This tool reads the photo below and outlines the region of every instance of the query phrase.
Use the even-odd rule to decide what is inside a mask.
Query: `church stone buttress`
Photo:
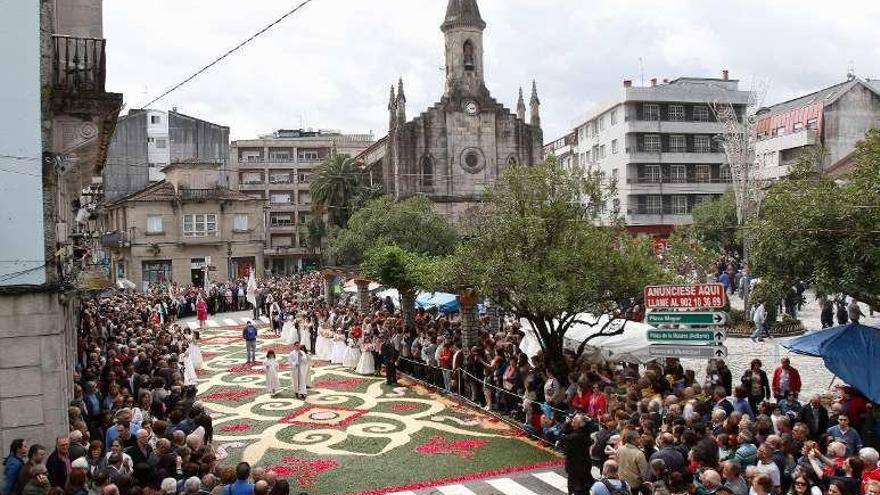
[[[526,121],[525,103],[521,91],[515,114],[493,98],[485,86],[483,39],[486,23],[482,18],[476,0],[449,0],[445,18],[441,28],[445,41],[445,82],[444,93],[439,102],[407,122],[402,81],[395,96],[393,84],[389,102],[389,132],[382,166],[386,192],[400,198],[423,193],[434,202],[436,210],[456,220],[481,201],[483,192],[500,178],[506,168],[515,164],[532,165],[542,160],[543,136],[540,126],[539,105],[536,89],[533,83],[530,121]]]

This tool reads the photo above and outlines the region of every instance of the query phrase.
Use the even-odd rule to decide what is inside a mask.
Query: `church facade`
[[[382,184],[386,193],[401,198],[425,194],[435,205],[436,211],[455,220],[480,202],[483,191],[492,186],[501,176],[506,168],[516,164],[533,165],[542,160],[543,136],[540,119],[540,105],[536,85],[532,83],[529,122],[526,121],[526,107],[521,88],[515,114],[493,98],[485,85],[484,68],[483,33],[486,25],[481,16],[476,0],[449,0],[446,16],[441,28],[445,38],[445,91],[438,102],[411,120],[407,120],[406,101],[403,81],[392,87],[389,102],[389,131],[387,136],[360,155],[359,159],[368,167],[373,181]]]

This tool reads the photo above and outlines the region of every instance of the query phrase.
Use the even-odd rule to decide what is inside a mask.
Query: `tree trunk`
[[[357,289],[357,293],[358,299],[359,309],[361,313],[368,313],[370,308],[369,301],[370,297],[369,292],[369,285],[370,281],[362,279],[356,279],[355,282]]]
[[[415,328],[414,320],[415,310],[415,304],[416,294],[413,289],[399,289],[401,312],[404,328],[408,332],[413,332]]]
[[[479,318],[477,312],[477,302],[478,296],[475,290],[471,289],[463,289],[457,297],[460,306],[461,320],[462,344],[466,350],[479,343]]]

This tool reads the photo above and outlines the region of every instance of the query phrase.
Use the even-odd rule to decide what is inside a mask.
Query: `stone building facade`
[[[24,438],[29,442],[53,446],[57,436],[68,432],[67,407],[73,396],[73,374],[80,298],[93,267],[89,244],[96,234],[88,228],[87,215],[80,206],[90,201],[83,193],[105,166],[108,147],[122,103],[122,95],[105,91],[106,62],[102,23],[102,0],[43,0],[36,2],[11,2],[6,5],[0,38],[11,57],[4,59],[8,86],[0,97],[5,113],[5,127],[0,127],[7,147],[0,158],[0,207],[4,212],[0,227],[0,310],[0,445],[8,445],[14,438]],[[11,152],[21,156],[4,155]]]
[[[480,202],[483,192],[500,178],[506,168],[514,164],[532,165],[542,160],[543,142],[540,117],[540,104],[536,84],[532,85],[529,121],[526,120],[526,107],[521,89],[516,114],[494,99],[485,85],[484,68],[483,32],[486,26],[481,16],[476,0],[449,0],[446,16],[441,28],[445,38],[445,89],[440,101],[411,120],[407,119],[405,94],[403,80],[399,81],[396,90],[392,85],[389,103],[389,134],[384,140],[384,149],[371,148],[358,158],[368,168],[374,182],[382,184],[388,193],[400,198],[423,194],[433,201],[438,212],[455,220]]]
[[[262,201],[226,187],[220,183],[220,173],[218,164],[176,163],[162,169],[166,179],[106,206],[101,214],[109,234],[106,244],[115,278],[131,280],[140,291],[152,284],[170,284],[203,286],[207,282],[246,278],[253,268],[258,276],[262,274],[265,227]]]

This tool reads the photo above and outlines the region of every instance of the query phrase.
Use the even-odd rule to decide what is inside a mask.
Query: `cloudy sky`
[[[485,33],[487,85],[497,100],[514,109],[517,90],[534,78],[538,81],[547,142],[570,130],[572,120],[598,102],[616,95],[624,79],[641,80],[640,58],[645,80],[693,76],[718,77],[724,67],[748,89],[756,79],[769,82],[766,104],[809,92],[842,80],[852,62],[859,77],[880,77],[880,3],[875,0],[735,0],[478,0],[488,26]],[[232,127],[232,139],[248,138],[280,128],[311,127],[359,133],[373,131],[379,138],[387,129],[388,86],[401,75],[405,82],[410,116],[440,99],[443,79],[443,37],[439,30],[448,0],[314,0],[307,7],[156,105]],[[296,5],[301,0],[108,0],[104,2],[105,36],[108,40],[108,89],[124,93],[128,109],[139,107]]]

